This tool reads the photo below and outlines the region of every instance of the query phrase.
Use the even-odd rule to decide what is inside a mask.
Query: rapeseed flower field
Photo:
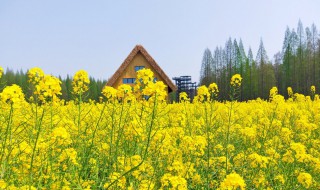
[[[314,86],[311,87],[311,97],[293,93],[294,89],[288,88],[288,100],[280,95],[275,87],[270,90],[270,100],[257,99],[246,102],[237,102],[237,100],[242,81],[241,75],[234,75],[230,81],[230,101],[221,102],[217,100],[219,93],[219,87],[214,83],[208,87],[202,86],[198,88],[198,94],[191,104],[186,93],[180,94],[180,102],[169,104],[167,100],[166,86],[161,82],[153,82],[153,73],[147,69],[140,70],[134,87],[125,84],[116,89],[109,87],[104,88],[99,102],[90,101],[86,102],[82,101],[83,93],[88,90],[89,81],[87,72],[81,70],[75,74],[73,83],[74,95],[79,98],[75,101],[65,102],[59,99],[61,92],[61,82],[55,77],[45,74],[40,68],[33,68],[28,73],[29,81],[34,86],[34,95],[26,98],[18,85],[7,86],[0,92],[0,189],[163,189],[229,189],[320,189],[320,101]],[[0,78],[3,71],[1,67]]]

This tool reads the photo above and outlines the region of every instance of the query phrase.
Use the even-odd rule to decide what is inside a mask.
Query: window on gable
[[[135,72],[136,72],[146,67],[144,66],[135,66]]]
[[[136,79],[134,78],[123,78],[123,84],[134,84]]]

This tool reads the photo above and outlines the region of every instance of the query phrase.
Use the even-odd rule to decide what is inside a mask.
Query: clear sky
[[[182,75],[191,75],[194,82],[198,81],[203,53],[206,47],[213,51],[216,46],[224,46],[226,41],[229,37],[238,39],[242,38],[246,51],[251,47],[255,56],[261,38],[262,38],[269,57],[272,58],[274,54],[281,50],[286,27],[296,28],[300,18],[305,28],[313,23],[320,29],[320,1],[316,0],[216,0],[126,0],[121,1],[103,0],[0,0],[0,66],[17,70],[25,70],[35,67],[40,67],[47,73],[64,76],[68,74],[73,75],[77,70],[84,69],[93,77],[100,79],[108,79],[116,70],[135,46],[137,44],[142,44],[170,78]]]

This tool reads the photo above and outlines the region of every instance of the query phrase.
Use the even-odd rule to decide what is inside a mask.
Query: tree
[[[240,52],[238,44],[235,38],[234,40],[232,50],[232,63],[233,61],[232,67],[233,73],[232,75],[237,73],[237,74],[239,73],[240,57]]]
[[[221,57],[219,48],[217,46],[216,48],[213,55],[213,67],[214,77],[214,81],[217,82],[217,78],[219,77],[218,74],[218,72],[220,68]]]
[[[301,20],[299,20],[297,30],[297,38],[298,44],[297,48],[298,58],[298,70],[296,82],[297,84],[297,91],[305,93],[305,89],[302,88],[306,73],[306,64],[304,61],[303,53],[305,50],[305,43],[304,37],[305,39],[304,29]]]
[[[280,82],[282,81],[281,78],[281,62],[282,60],[281,53],[279,52],[274,55],[274,69],[275,75],[276,85],[278,89],[279,93],[284,95],[285,93],[281,87],[281,86]]]
[[[315,83],[311,82],[313,81],[313,76],[311,60],[312,58],[312,35],[311,31],[309,27],[307,27],[305,31],[306,37],[305,57],[305,58],[303,62],[305,67],[304,71],[304,75],[302,87],[304,93],[308,92],[308,87],[309,87]]]
[[[298,72],[297,61],[297,56],[296,58],[298,47],[298,36],[294,29],[292,29],[290,37],[291,53],[292,53],[291,56],[290,63],[288,64],[292,65],[292,70],[290,74],[292,83],[292,88],[297,91],[299,92],[297,83],[298,77],[297,70]]]
[[[232,74],[233,74],[232,70],[233,56],[233,46],[231,38],[231,36],[227,42],[226,43],[225,48],[224,52],[225,50],[225,54],[226,62],[225,60],[227,67],[228,71],[227,72],[227,78],[231,78]]]
[[[292,53],[291,36],[291,32],[288,26],[285,32],[285,33],[285,35],[282,50],[282,61],[283,65],[281,70],[281,74],[282,74],[284,79],[282,84],[281,87],[280,91],[285,92],[287,87],[292,86],[291,75],[291,61]]]
[[[213,57],[213,65],[212,67],[214,79],[218,83],[220,90],[220,98],[225,100],[228,99],[229,87],[229,80],[233,74],[238,73],[243,77],[241,100],[253,99],[259,97],[268,99],[269,91],[273,86],[277,86],[279,91],[283,95],[287,95],[287,87],[292,87],[295,92],[302,93],[306,95],[309,94],[310,85],[314,85],[319,88],[320,84],[320,37],[316,27],[313,23],[311,27],[303,28],[302,22],[299,19],[297,30],[291,29],[287,26],[284,37],[282,50],[274,55],[274,61],[273,65],[269,60],[261,38],[257,55],[254,61],[250,47],[247,56],[246,56],[241,38],[238,44],[237,40],[232,41],[230,36],[226,42],[224,48],[216,48]]]
[[[244,96],[243,98],[247,100],[248,99],[253,99],[252,83],[252,64],[253,60],[251,48],[249,48],[248,55],[248,56],[245,61],[244,71],[243,80],[244,81],[245,81],[243,85]]]
[[[316,56],[317,46],[318,32],[316,27],[314,23],[313,23],[311,27],[311,42],[312,58],[312,69],[313,73],[312,80],[312,85],[316,85],[316,81],[318,80],[320,75],[316,75],[319,74],[315,71],[317,70],[316,65]]]
[[[244,74],[245,68],[244,68],[246,61],[246,56],[243,45],[242,40],[240,39],[238,51],[238,52],[237,56],[238,55],[237,59],[238,57],[239,67],[239,73],[242,77]],[[243,100],[244,99],[243,95],[244,97],[244,85],[241,85],[241,89],[240,100]],[[247,80],[244,80],[244,84],[245,84]]]
[[[208,85],[213,82],[213,68],[212,70],[213,60],[211,51],[207,48],[206,49],[203,56],[201,69],[200,78],[200,84],[209,86]]]
[[[265,73],[265,65],[267,64],[268,60],[267,54],[265,49],[263,43],[262,39],[260,39],[260,43],[258,51],[256,58],[256,63],[258,64],[259,68],[259,97],[264,97],[265,87],[266,80]]]

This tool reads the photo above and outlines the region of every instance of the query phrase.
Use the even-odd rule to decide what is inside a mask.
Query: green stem
[[[108,166],[109,171],[111,171],[112,163],[113,165],[113,160],[111,155],[112,155],[113,146],[112,142],[113,144],[113,134],[115,126],[114,120],[115,116],[114,118],[115,112],[115,103],[113,102],[112,104],[113,106],[111,118],[112,118],[111,121],[112,119],[111,124],[112,125],[111,128],[110,136],[109,151],[109,168]]]
[[[12,120],[13,114],[13,104],[11,103],[9,116],[7,125],[5,133],[5,135],[4,139],[2,143],[2,148],[0,161],[2,169],[1,176],[2,178],[5,172],[5,169],[3,164],[6,163],[3,160],[4,155],[6,151],[5,151],[7,143],[6,144],[7,140],[7,139],[10,133],[10,137],[11,135],[11,125],[10,125]]]
[[[102,119],[103,114],[106,106],[106,103],[105,103],[98,119],[97,123],[93,132],[93,133],[90,145],[89,144],[88,150],[85,151],[86,153],[85,159],[83,165],[82,169],[81,174],[85,171],[86,168],[83,166],[87,166],[89,161],[89,155],[91,155],[91,150],[93,146],[96,132],[98,128],[99,124]],[[87,174],[89,175],[89,171]]]
[[[30,186],[33,182],[33,166],[34,158],[36,150],[37,143],[40,135],[41,130],[42,122],[44,116],[44,112],[45,110],[43,109],[41,117],[39,123],[36,117],[36,121],[35,126],[37,130],[37,132],[35,142],[33,147],[31,159],[30,166],[30,181],[31,182]]]
[[[115,139],[116,139],[115,151],[114,160],[113,162],[115,162],[116,158],[117,160],[118,154],[118,150],[119,150],[118,146],[120,139],[121,131],[123,130],[120,130],[121,126],[123,113],[124,108],[124,104],[122,101],[121,106],[120,116],[118,128],[119,132],[118,130],[118,134],[117,139],[115,135],[114,138]],[[118,171],[118,162],[116,162],[116,168]],[[113,134],[116,135],[116,133]]]
[[[81,98],[82,93],[80,93],[79,96],[78,111],[78,135],[80,135],[80,131],[81,119],[81,110],[82,96]]]
[[[157,105],[157,97],[155,94],[155,101],[153,106],[152,117],[151,115],[150,130],[148,132],[148,136],[145,150],[144,151],[141,162],[137,165],[131,168],[131,169],[124,173],[118,178],[109,184],[106,189],[108,189],[114,184],[120,180],[123,176],[125,176],[138,168],[144,163],[147,157],[151,139],[152,137],[151,133],[153,128],[156,113]]]
[[[232,86],[231,89],[230,102],[231,104],[229,109],[228,118],[228,122],[226,138],[225,148],[226,160],[226,173],[228,176],[228,151],[227,147],[229,143],[230,139],[230,134],[231,122],[233,106],[234,102],[235,90]]]
[[[208,146],[207,147],[207,170],[206,175],[207,185],[207,189],[209,189],[209,170],[210,166],[209,162],[210,156],[210,150],[209,135],[209,128],[208,115],[207,104],[205,101],[204,105],[205,103],[205,111],[206,127],[206,134]]]

